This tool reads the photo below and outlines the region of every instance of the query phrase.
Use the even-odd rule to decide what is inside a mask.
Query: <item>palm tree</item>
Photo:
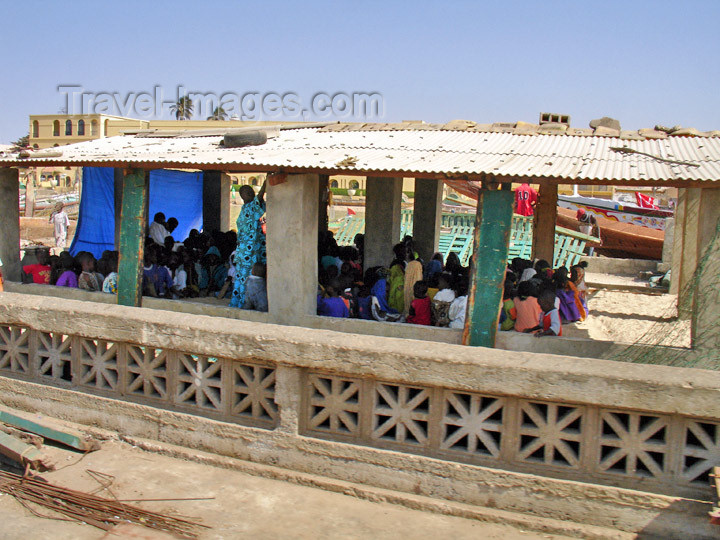
[[[170,111],[175,114],[176,120],[189,120],[193,113],[193,109],[194,105],[192,99],[191,100],[187,94],[179,98],[175,104],[170,107]]]
[[[207,120],[215,120],[222,121],[228,119],[228,114],[222,106],[217,106],[213,111],[211,116],[207,117]]]

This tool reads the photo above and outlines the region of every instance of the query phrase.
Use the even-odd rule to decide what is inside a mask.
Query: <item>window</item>
[[[103,135],[107,137],[108,136],[109,126],[109,120],[106,119],[104,122],[104,133]]]
[[[78,119],[77,131],[77,135],[80,136],[84,136],[85,134],[85,124],[84,120],[80,119],[79,121]]]
[[[333,188],[338,188],[338,182],[337,180],[333,180],[331,183],[330,187]]]
[[[59,120],[55,120],[53,123],[53,136],[59,136],[60,132],[60,124]]]
[[[96,120],[92,120],[91,123],[91,136],[97,136],[98,134],[98,121]]]
[[[36,119],[32,124],[32,137],[34,138],[38,138],[39,136],[39,123]]]
[[[359,189],[360,185],[358,181],[356,180],[352,180],[349,185],[350,189],[355,189],[355,190]]]
[[[71,136],[72,134],[72,121],[68,119],[65,123],[65,136]]]
[[[252,186],[256,186],[258,185],[258,181],[256,177],[252,177],[251,180],[251,184]]]

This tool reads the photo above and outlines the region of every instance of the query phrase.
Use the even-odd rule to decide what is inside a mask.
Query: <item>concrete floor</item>
[[[215,497],[211,500],[131,503],[150,510],[196,518],[212,528],[200,534],[202,539],[274,538],[351,539],[441,538],[466,539],[530,539],[563,537],[523,531],[509,526],[419,511],[387,503],[376,503],[341,494],[265,478],[148,452],[119,441],[104,441],[101,450],[85,455],[54,448],[47,449],[58,463],[58,470],[42,475],[51,482],[74,489],[89,492],[96,490],[101,486],[85,472],[91,470],[115,476],[111,494],[101,490],[97,495],[122,499],[196,497]],[[139,527],[123,527],[112,535],[91,526],[35,517],[9,495],[0,495],[0,538],[10,540],[20,539],[87,540],[106,538],[135,538],[158,539],[170,536]]]

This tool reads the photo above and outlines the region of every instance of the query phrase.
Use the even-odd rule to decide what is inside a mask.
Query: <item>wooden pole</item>
[[[505,273],[507,264],[509,242],[512,222],[514,195],[507,183],[502,190],[492,189],[483,189],[479,190],[474,240],[474,249],[471,266],[472,281],[468,297],[468,304],[463,335],[463,344],[473,346],[494,347],[500,309],[502,302]]]
[[[149,184],[149,171],[137,169],[125,175],[122,188],[122,197],[119,252],[118,287],[118,304],[123,305],[140,307],[142,296],[142,273],[144,254],[144,247],[147,223],[148,188]]]
[[[555,243],[555,230],[557,215],[558,190],[556,185],[544,185],[540,187],[538,195],[538,202],[535,209],[534,216],[533,241],[533,258],[547,260],[550,265],[553,266],[554,251]]]

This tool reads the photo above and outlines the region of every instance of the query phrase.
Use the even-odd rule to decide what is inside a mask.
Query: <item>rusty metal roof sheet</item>
[[[220,145],[221,136],[150,137],[127,135],[107,138],[39,151],[24,160],[15,156],[0,157],[0,166],[68,165],[148,167],[160,168],[164,166],[215,169],[230,171],[277,171],[298,172],[305,170],[335,174],[395,174],[399,176],[478,177],[489,175],[502,178],[515,177],[563,180],[567,183],[598,182],[635,182],[720,181],[720,137],[674,136],[662,138],[587,136],[537,134],[525,135],[513,132],[453,131],[443,129],[341,130],[329,128],[285,129],[262,145],[239,148],[225,148]]]

